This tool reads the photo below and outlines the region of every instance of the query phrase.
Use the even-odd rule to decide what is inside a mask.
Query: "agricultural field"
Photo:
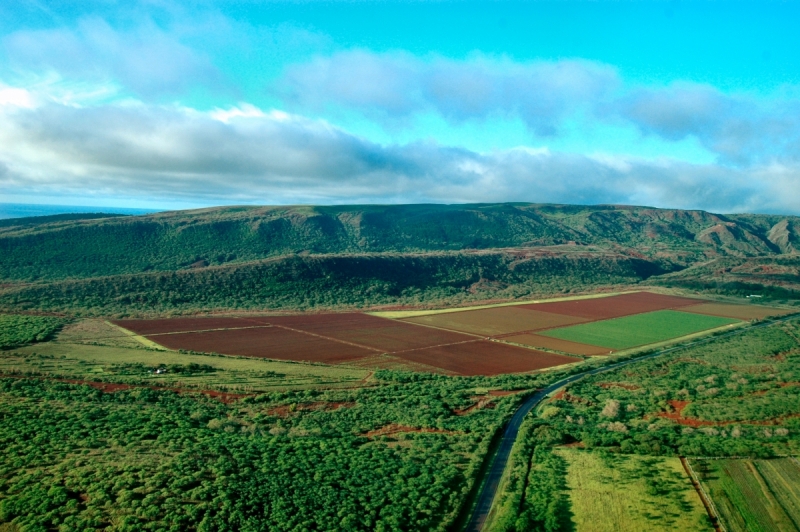
[[[751,311],[746,305],[714,305],[695,299],[644,292],[627,293],[498,306],[423,313],[337,313],[297,315],[116,320],[114,324],[131,332],[139,340],[172,349],[273,359],[334,364],[355,364],[366,367],[431,371],[454,375],[492,375],[540,370],[580,362],[581,358],[609,354],[620,349],[643,346],[742,321],[708,314],[717,312],[758,317],[782,311],[761,307]],[[697,307],[706,314],[670,310]]]
[[[566,448],[561,447],[553,451],[556,455],[566,461],[566,487],[575,532],[632,532],[665,530],[712,531],[712,527],[701,500],[684,471],[679,458],[630,455],[617,455]]]
[[[398,365],[411,369],[420,369],[456,375],[491,375],[534,371],[579,362],[577,358],[496,342],[485,341],[481,337],[357,313],[233,318],[200,318],[176,319],[173,332],[170,320],[120,320],[115,323],[167,348],[251,357],[336,364],[345,363],[369,364],[376,356],[387,355]]]
[[[691,460],[692,466],[712,501],[722,523],[729,532],[748,532],[795,531],[800,529],[800,465],[795,458],[779,458],[767,460],[730,459],[710,460]]]
[[[544,331],[540,335],[563,340],[603,347],[608,349],[619,350],[661,342],[699,332],[741,322],[733,319],[667,310],[657,311]]]

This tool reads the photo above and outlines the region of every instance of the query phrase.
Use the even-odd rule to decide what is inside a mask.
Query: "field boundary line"
[[[273,324],[270,326],[315,337],[340,343],[373,351],[379,354],[387,353],[387,351],[339,339],[329,337],[315,333],[292,328],[287,326]]]
[[[130,337],[135,340],[147,347],[155,349],[162,351],[168,351],[169,349],[134,332],[117,325],[107,320],[104,320],[104,323],[114,328],[119,330],[125,334],[125,336]]]
[[[720,515],[713,501],[704,488],[690,463],[686,457],[680,457],[680,461],[683,466],[685,471],[689,476],[690,480],[694,487],[704,506],[713,526],[717,532],[727,532],[726,528],[720,519]]]
[[[208,329],[203,329],[187,331],[178,331],[159,333],[155,333],[140,335],[144,337],[165,336],[172,335],[188,334],[210,332],[224,331],[229,330],[242,330],[251,329],[266,328],[273,327],[270,325],[257,325],[259,326],[235,327],[220,328]]]
[[[503,307],[568,301],[590,299],[597,299],[647,291],[649,290],[632,290],[628,291],[597,294],[589,294],[578,296],[572,296],[539,300],[531,300],[510,302],[444,309],[440,309],[408,311],[380,311],[366,312],[365,314],[391,319],[400,319],[430,315],[452,313]]]
[[[463,334],[467,336],[471,336],[482,339],[486,339],[493,338],[490,336],[486,336],[473,333],[465,332],[453,329],[449,329],[428,324],[424,324],[415,322],[405,321],[400,319],[390,318],[384,318],[381,316],[376,316],[380,318],[387,319],[393,321],[397,321],[402,323],[416,326],[425,327],[446,332],[459,334]]]
[[[469,343],[474,343],[487,340],[483,338],[473,339],[463,341],[447,343],[429,346],[420,347],[388,352],[387,353],[392,355],[402,353],[404,353],[422,350],[441,347],[445,347],[455,345],[459,345]]]

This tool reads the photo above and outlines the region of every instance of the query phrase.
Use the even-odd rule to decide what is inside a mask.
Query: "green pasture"
[[[559,328],[537,333],[545,336],[618,350],[655,343],[731,324],[740,323],[740,320],[668,310],[652,312]]]

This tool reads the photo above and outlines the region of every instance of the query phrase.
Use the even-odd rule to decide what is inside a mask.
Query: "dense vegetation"
[[[290,392],[256,396],[228,405],[198,396],[186,396],[143,388],[106,393],[85,386],[25,379],[0,379],[0,448],[4,449],[0,472],[0,522],[14,522],[24,530],[77,530],[102,528],[108,530],[441,530],[455,519],[494,432],[514,408],[515,396],[498,399],[496,408],[473,409],[468,415],[456,415],[453,411],[473,404],[476,386],[535,386],[542,377],[525,376],[471,379],[383,372],[374,387],[350,390]],[[373,435],[369,432],[386,427],[396,429]]]
[[[795,257],[786,262],[796,284],[786,287],[786,272],[780,278],[764,273],[758,282],[739,279],[712,280],[702,271],[689,268],[686,275],[663,276],[714,258],[747,261],[754,257],[780,257],[797,252],[800,223],[793,217],[744,215],[725,216],[699,211],[664,210],[640,207],[510,204],[311,207],[229,207],[134,216],[75,215],[4,221],[0,229],[0,308],[75,309],[120,313],[150,310],[186,312],[219,308],[329,308],[383,304],[453,304],[469,300],[508,298],[585,290],[644,281],[738,295],[747,292],[784,300],[800,298],[796,283],[799,270]]]
[[[612,254],[575,254],[558,257],[527,256],[523,254],[496,252],[476,253],[443,253],[409,256],[381,255],[357,256],[297,256],[236,266],[187,271],[130,275],[27,285],[0,292],[0,306],[11,309],[66,310],[108,314],[205,310],[215,308],[275,308],[292,309],[360,307],[382,304],[400,304],[413,305],[445,301],[452,303],[493,298],[509,298],[567,292],[576,287],[583,289],[633,283],[661,271],[651,262]]]
[[[791,250],[798,233],[793,218],[721,216],[700,211],[662,210],[638,207],[542,205],[528,204],[487,204],[483,205],[419,205],[319,207],[232,207],[165,213],[144,216],[54,221],[32,225],[27,219],[19,219],[16,226],[7,221],[0,230],[0,278],[23,280],[89,277],[148,271],[173,271],[182,268],[250,261],[302,252],[321,254],[340,253],[399,253],[542,246],[570,243],[628,248],[653,259],[689,265],[708,254],[739,255],[773,254]]]
[[[9,314],[11,315],[0,314],[0,349],[4,349],[23,345],[34,342],[40,342],[48,339],[63,323],[62,319],[52,317],[17,315]]]

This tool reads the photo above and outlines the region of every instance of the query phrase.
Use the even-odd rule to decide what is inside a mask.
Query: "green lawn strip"
[[[740,320],[695,314],[670,310],[658,311],[570,326],[541,332],[537,334],[564,340],[599,346],[618,350],[663,341],[697,332],[740,322]]]

